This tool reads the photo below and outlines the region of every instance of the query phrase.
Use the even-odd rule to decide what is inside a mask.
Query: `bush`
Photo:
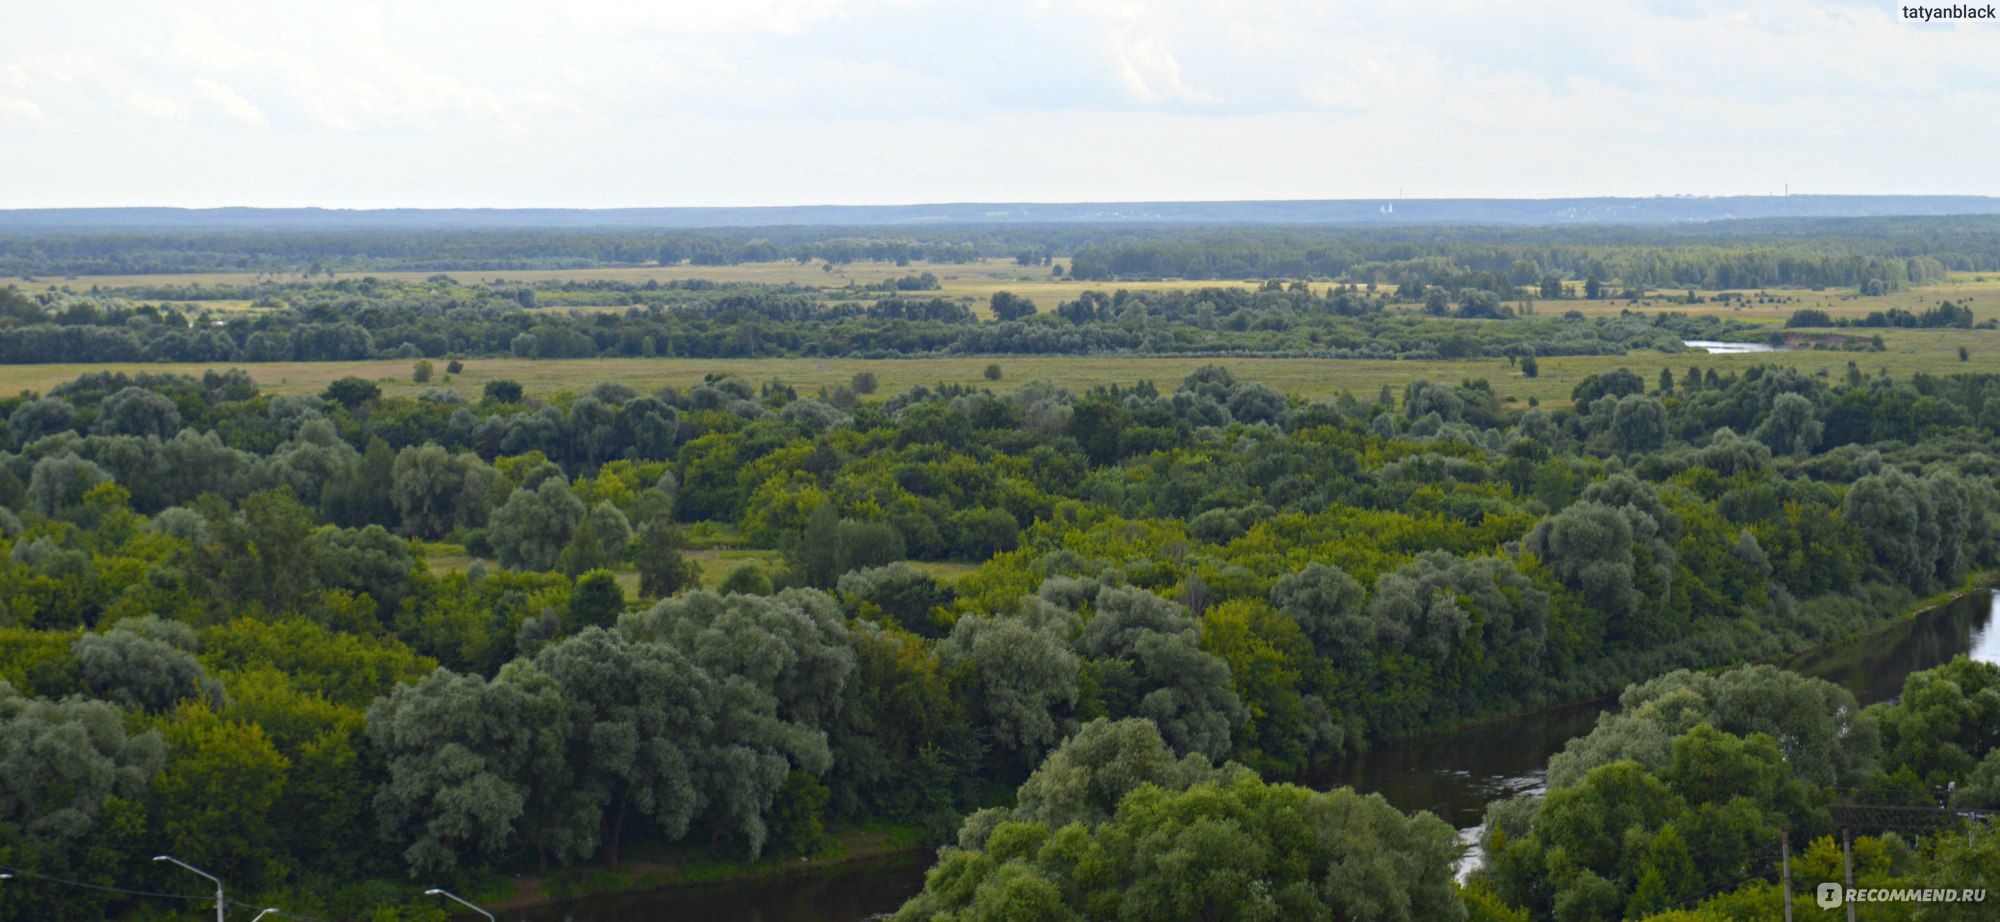
[[[760,566],[753,562],[746,562],[733,569],[725,578],[718,588],[720,594],[770,595],[773,590],[772,581]]]
[[[375,384],[355,376],[346,376],[330,384],[322,395],[324,399],[338,403],[350,409],[380,397],[380,388]]]
[[[518,403],[522,399],[524,392],[523,387],[519,382],[505,379],[486,382],[483,391],[484,398],[490,402],[506,404]]]

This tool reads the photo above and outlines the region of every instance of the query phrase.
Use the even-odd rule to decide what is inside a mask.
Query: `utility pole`
[[[1781,853],[1783,912],[1785,922],[1793,922],[1793,906],[1791,873],[1789,865],[1789,830],[1781,830]]]
[[[216,884],[216,916],[217,922],[226,922],[225,915],[226,903],[224,897],[223,882],[218,878],[208,873],[170,856],[164,855],[154,857],[154,861],[168,861],[209,880]]]
[[[1846,889],[1843,893],[1843,900],[1846,906],[1847,922],[1855,922],[1856,916],[1856,908],[1853,900],[1848,898],[1852,893],[1854,887],[1852,867],[1851,840],[1851,828],[1843,826],[1842,831],[1843,859],[1844,878]]]

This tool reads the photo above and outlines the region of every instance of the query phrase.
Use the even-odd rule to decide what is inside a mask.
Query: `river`
[[[1378,793],[1404,811],[1429,810],[1457,827],[1469,842],[1476,833],[1487,801],[1541,788],[1545,761],[1574,737],[1590,731],[1599,715],[1616,707],[1615,697],[1510,717],[1441,734],[1382,745],[1312,779],[1316,787],[1346,785]],[[784,879],[683,887],[585,899],[508,914],[507,918],[543,922],[635,922],[653,919],[711,919],[720,922],[850,922],[893,909],[920,889],[929,855],[911,855]],[[1962,652],[1980,661],[2000,662],[2000,592],[1977,592],[1849,643],[1787,658],[1779,665],[1847,687],[1864,705],[1895,698],[1908,674],[1941,665]]]
[[[1698,340],[1684,340],[1683,345],[1691,349],[1699,349],[1712,354],[1737,354],[1781,351],[1778,347],[1757,343]]]

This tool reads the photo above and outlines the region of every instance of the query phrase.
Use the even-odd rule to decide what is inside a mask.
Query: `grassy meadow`
[[[825,263],[770,262],[720,266],[643,266],[556,270],[338,273],[311,277],[312,282],[371,277],[387,280],[420,281],[443,274],[463,284],[557,281],[614,281],[638,284],[696,279],[725,283],[790,284],[818,287],[833,297],[849,286],[863,287],[928,271],[939,278],[941,289],[907,293],[911,296],[969,300],[975,313],[985,317],[992,293],[1004,290],[1031,299],[1046,310],[1088,289],[1170,290],[1204,287],[1254,287],[1255,282],[1183,280],[1087,283],[1052,277],[1050,267],[1023,267],[1008,259],[987,259],[963,264],[914,263],[900,267],[891,262],[860,262],[824,268]],[[304,276],[266,273],[196,273],[192,274],[115,275],[25,278],[11,283],[25,291],[141,288],[172,285],[215,287],[307,281]],[[248,301],[150,302],[237,311],[248,309]],[[581,310],[624,309],[616,305],[545,307],[549,310]],[[867,297],[880,297],[882,292],[867,292]],[[1055,260],[1067,270],[1067,259]]]
[[[353,375],[378,382],[386,393],[412,396],[428,388],[451,389],[476,400],[488,380],[509,379],[523,383],[530,395],[543,397],[586,389],[601,381],[618,381],[643,391],[669,385],[687,389],[712,373],[735,373],[758,384],[778,380],[807,394],[849,382],[857,371],[874,371],[880,384],[879,398],[919,384],[958,383],[1007,393],[1032,380],[1055,381],[1076,390],[1147,379],[1168,389],[1199,366],[1220,365],[1240,376],[1307,399],[1328,399],[1345,390],[1366,398],[1385,385],[1398,390],[1414,377],[1445,381],[1486,378],[1503,399],[1561,405],[1583,377],[1624,366],[1652,380],[1665,367],[1678,376],[1692,364],[1726,373],[1762,364],[1797,367],[1812,373],[1842,374],[1851,359],[1867,374],[1886,369],[1893,374],[1971,372],[2000,373],[2000,330],[1894,330],[1883,332],[1888,351],[1879,353],[1808,350],[1732,355],[1638,352],[1622,356],[1553,357],[1540,360],[1540,376],[1528,379],[1503,359],[1428,361],[1202,357],[1019,356],[861,360],[829,358],[722,359],[471,359],[459,375],[440,375],[427,385],[411,381],[411,361],[249,363],[241,365],[266,391],[282,394],[317,393],[339,377]],[[91,370],[198,374],[220,365],[131,363],[127,364],[56,364],[0,366],[0,393],[41,392]],[[999,364],[1003,377],[995,383],[983,378],[987,364]],[[1970,349],[1969,362],[1957,360],[1960,345]]]
[[[837,358],[741,359],[468,359],[459,375],[443,375],[422,386],[411,380],[409,360],[259,363],[242,365],[262,387],[276,393],[316,393],[341,376],[354,375],[378,382],[388,393],[412,395],[426,388],[447,388],[475,398],[488,380],[517,379],[535,397],[578,391],[610,379],[644,390],[666,385],[687,388],[713,373],[734,373],[758,383],[779,380],[809,394],[847,382],[860,370],[876,373],[884,397],[918,384],[957,383],[1009,392],[1027,381],[1050,380],[1078,390],[1145,379],[1169,387],[1194,369],[1211,363],[1306,399],[1327,399],[1345,391],[1368,397],[1385,385],[1398,389],[1416,376],[1436,380],[1487,379],[1504,400],[1561,405],[1577,382],[1589,375],[1625,366],[1651,380],[1665,367],[1679,375],[1692,364],[1724,372],[1768,363],[1839,375],[1851,359],[1865,372],[2000,372],[2000,330],[1851,329],[1827,332],[1862,338],[1881,333],[1887,352],[1794,349],[1776,353],[1725,355],[1647,352],[1618,356],[1542,358],[1539,377],[1530,379],[1504,359],[1434,361],[1102,356],[1012,356],[861,360]],[[1105,284],[1052,279],[1045,268],[1018,266],[1008,259],[960,265],[858,263],[825,271],[820,264],[772,263],[709,267],[683,266],[513,272],[449,273],[464,282],[566,278],[627,280],[705,278],[718,281],[791,282],[836,288],[928,271],[938,275],[944,288],[920,294],[969,299],[980,312],[995,291],[1031,297],[1045,311],[1087,289],[1167,290],[1255,283],[1175,280]],[[1655,292],[1637,304],[1622,299],[1538,301],[1539,314],[1573,310],[1589,315],[1667,311],[1715,315],[1778,328],[1795,309],[1819,308],[1838,318],[1897,308],[1918,312],[1947,299],[1970,305],[1978,320],[2000,319],[2000,274],[1961,275],[1947,282],[1877,297],[1859,297],[1850,290],[1771,289],[1775,303],[1720,299],[1717,292],[1698,292],[1704,304],[1675,304],[1684,292]],[[216,365],[135,363],[120,365],[60,364],[0,366],[0,393],[45,390],[90,370],[200,373]],[[98,276],[51,282],[80,290],[166,283],[226,284],[275,277],[246,275]],[[246,301],[186,302],[227,310],[249,309]],[[379,277],[427,278],[430,273],[373,273]],[[1002,380],[986,381],[984,369],[997,362]]]
[[[1045,311],[1088,290],[1162,291],[1217,287],[1255,288],[1257,281],[1176,279],[1149,281],[1081,282],[1051,275],[1049,267],[1022,267],[1010,259],[985,259],[963,264],[860,262],[832,266],[784,261],[719,266],[653,265],[582,269],[428,272],[364,272],[314,276],[312,280],[375,278],[418,282],[442,274],[464,284],[573,280],[639,283],[697,279],[725,283],[793,284],[816,287],[836,296],[844,289],[929,272],[940,278],[939,290],[907,293],[911,296],[968,300],[977,314],[984,317],[993,292],[1004,291],[1032,299]],[[1666,310],[1727,317],[1749,323],[1779,325],[1796,309],[1819,307],[1835,317],[1858,317],[1895,307],[1919,311],[1945,299],[1969,302],[1981,319],[2000,316],[2000,273],[1964,273],[1943,284],[1918,287],[1879,297],[1861,297],[1850,289],[1743,289],[1696,292],[1706,302],[1692,305],[1678,303],[1685,290],[1654,290],[1636,306],[1626,299],[1582,300],[1580,283],[1569,283],[1575,300],[1535,303],[1540,312],[1576,310],[1588,315],[1615,314],[1623,310]],[[172,285],[227,286],[308,280],[298,274],[218,273],[38,277],[10,282],[25,291],[115,289]],[[177,306],[232,311],[251,309],[247,300],[206,300],[168,303]],[[1776,297],[1778,303],[1754,304],[1759,293]],[[548,310],[593,310],[588,305],[544,308]],[[1750,300],[1716,300],[1725,293]],[[1054,260],[1068,271],[1067,259]]]

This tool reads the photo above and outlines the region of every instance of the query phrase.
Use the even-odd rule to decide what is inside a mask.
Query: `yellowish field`
[[[1435,380],[1488,379],[1503,398],[1562,403],[1576,383],[1587,375],[1625,366],[1652,379],[1663,366],[1679,374],[1692,364],[1725,370],[1763,364],[1783,364],[1816,373],[1840,374],[1851,359],[1867,372],[2000,372],[2000,330],[1838,330],[1863,338],[1881,333],[1889,349],[1883,353],[1812,351],[1735,355],[1637,353],[1625,356],[1542,359],[1540,378],[1528,380],[1504,360],[1426,362],[1235,358],[981,357],[890,360],[806,359],[710,360],[668,359],[603,359],[544,361],[507,358],[466,360],[464,373],[420,386],[409,380],[411,362],[398,360],[345,363],[268,363],[242,366],[264,387],[276,393],[315,393],[340,376],[355,375],[379,382],[388,393],[410,395],[429,387],[450,388],[475,399],[488,380],[518,379],[536,396],[579,390],[610,379],[647,391],[667,384],[687,389],[711,373],[734,373],[758,383],[779,380],[808,393],[848,382],[857,371],[874,371],[886,396],[919,384],[958,383],[1008,392],[1036,378],[1055,381],[1077,390],[1144,379],[1169,387],[1203,364],[1223,365],[1239,375],[1309,399],[1326,399],[1344,390],[1366,398],[1385,385],[1398,389],[1417,376]],[[928,270],[940,276],[943,296],[970,298],[982,313],[991,294],[1004,289],[1034,299],[1045,311],[1087,289],[1176,289],[1235,283],[1175,281],[1104,284],[1051,279],[1041,267],[1018,267],[1009,259],[965,265],[858,263],[827,273],[816,264],[774,263],[721,267],[682,266],[542,272],[458,273],[464,280],[562,278],[668,279],[697,277],[725,281],[795,282],[820,285],[869,282]],[[1658,295],[1636,310],[1712,314],[1774,327],[1799,308],[1816,307],[1836,316],[1854,317],[1898,307],[1918,313],[1948,299],[1970,305],[1979,320],[2000,319],[2000,273],[1958,275],[1947,283],[1862,299],[1845,290],[1770,292],[1796,300],[1776,305],[1744,305],[1739,302],[1674,305]],[[42,391],[89,370],[201,373],[211,365],[0,365],[0,393]],[[172,280],[214,283],[255,279],[244,276],[102,276],[67,282],[74,287],[150,284]],[[1537,302],[1540,314],[1572,310],[1596,316],[1633,308],[1624,300]],[[1003,381],[987,383],[982,372],[990,362],[1002,366]],[[246,302],[189,302],[224,309],[246,309]],[[1970,349],[1970,362],[1957,360],[1960,346]],[[384,274],[423,279],[424,273]]]
[[[386,394],[412,396],[427,388],[448,388],[476,400],[487,381],[517,379],[536,397],[584,390],[601,381],[619,381],[644,392],[666,385],[687,389],[711,373],[732,373],[759,384],[776,379],[809,394],[849,382],[856,371],[874,371],[881,386],[878,398],[921,384],[954,383],[1009,392],[1034,379],[1055,381],[1076,390],[1146,379],[1168,389],[1201,365],[1221,365],[1237,375],[1310,399],[1327,399],[1345,390],[1366,398],[1385,385],[1398,389],[1417,376],[1441,381],[1486,378],[1503,398],[1563,402],[1577,382],[1588,375],[1624,366],[1651,379],[1665,366],[1678,376],[1691,364],[1726,372],[1771,363],[1839,375],[1851,359],[1869,374],[1883,368],[1900,377],[1919,371],[2000,373],[2000,330],[1890,330],[1882,331],[1890,351],[1873,353],[1806,350],[1744,355],[1638,353],[1622,356],[1562,357],[1542,359],[1539,378],[1527,379],[1503,360],[1432,361],[1070,356],[974,357],[873,360],[823,359],[594,359],[547,361],[512,359],[467,359],[463,373],[420,386],[409,379],[412,362],[397,360],[345,363],[284,362],[240,365],[262,386],[273,393],[317,393],[339,377],[354,375],[380,383]],[[0,393],[43,391],[86,372],[99,370],[193,374],[231,366],[144,364],[0,366]],[[989,383],[982,375],[989,362],[1001,365],[1003,380]],[[1970,349],[1970,362],[1957,361],[1959,346]]]
[[[739,264],[734,266],[656,265],[586,269],[428,272],[363,272],[313,276],[312,281],[374,277],[387,280],[422,281],[441,273],[465,284],[494,281],[517,282],[564,280],[642,282],[650,280],[664,282],[683,279],[840,287],[849,283],[868,284],[928,271],[945,280],[949,275],[968,282],[980,280],[1047,280],[1049,267],[1020,267],[1011,260],[989,259],[965,264],[937,264],[918,262],[902,268],[891,262],[856,262],[824,270],[821,263],[802,264],[792,261]],[[220,286],[309,280],[299,274],[229,273],[45,276],[11,282],[24,290],[115,288],[178,285]]]
[[[1183,290],[1204,287],[1255,287],[1256,281],[1167,281],[1077,282],[1051,276],[1048,267],[1022,267],[1007,259],[988,259],[965,264],[859,262],[825,269],[823,263],[772,262],[722,266],[639,266],[591,269],[466,272],[441,273],[467,284],[495,281],[602,280],[637,283],[688,279],[816,286],[835,294],[848,285],[864,286],[929,271],[940,279],[941,289],[912,295],[970,299],[976,313],[985,316],[992,293],[1002,290],[1033,299],[1044,311],[1087,290]],[[1761,324],[1781,324],[1795,309],[1819,308],[1836,317],[1857,317],[1895,307],[1919,312],[1943,300],[1968,301],[1980,319],[2000,316],[2000,273],[1963,273],[1944,283],[1871,298],[1858,297],[1849,289],[1772,289],[1765,292],[1789,300],[1776,304],[1710,301],[1696,306],[1671,303],[1684,291],[1656,290],[1637,308],[1622,299],[1541,301],[1534,307],[1543,314],[1577,309],[1587,315],[1615,314],[1628,308],[1648,312],[1665,310],[1726,317]],[[211,286],[296,281],[301,277],[252,273],[199,273],[193,274],[79,276],[67,278],[43,277],[17,285],[29,291],[66,287],[75,290],[185,284]],[[419,282],[439,273],[413,272],[341,273],[334,278],[374,277]],[[187,302],[225,310],[247,309],[247,301]],[[1759,290],[1744,289],[1734,293],[1755,297]],[[1697,292],[1711,300],[1718,292]]]
[[[1032,299],[1046,311],[1088,289],[1168,290],[1201,287],[1252,287],[1252,282],[1143,281],[1114,283],[1082,283],[1051,277],[1049,267],[1022,267],[1007,259],[988,259],[965,264],[937,264],[918,262],[902,268],[891,262],[860,262],[823,269],[823,263],[800,264],[792,261],[743,264],[732,266],[642,266],[594,269],[466,272],[442,272],[462,283],[551,281],[555,280],[643,282],[695,279],[728,282],[819,286],[834,296],[847,286],[869,286],[886,280],[929,272],[940,278],[940,290],[909,293],[918,297],[969,298],[976,314],[987,316],[987,305],[994,291],[1008,291]],[[302,277],[251,273],[199,273],[182,275],[114,275],[59,278],[43,277],[16,285],[28,291],[67,288],[74,291],[176,285],[218,286],[301,281]],[[421,281],[439,273],[413,272],[340,273],[332,278],[374,277],[388,280]],[[248,302],[201,302],[222,310],[247,308]],[[559,309],[599,310],[622,309],[604,306]]]
[[[1685,291],[1655,291],[1636,308],[1624,299],[1545,301],[1536,302],[1535,309],[1544,315],[1573,310],[1592,316],[1635,310],[1648,313],[1670,311],[1706,316],[1718,316],[1752,323],[1780,325],[1796,310],[1810,308],[1825,310],[1831,317],[1860,319],[1870,313],[1898,308],[1917,314],[1947,300],[1965,304],[1973,310],[1977,320],[2000,319],[2000,273],[1960,273],[1945,283],[1916,287],[1884,296],[1860,297],[1851,289],[1808,290],[1804,289],[1770,289],[1762,292],[1788,301],[1776,304],[1714,301],[1717,291],[1697,291],[1698,295],[1711,300],[1691,306],[1672,303],[1671,299],[1685,295]],[[1735,290],[1739,294],[1755,299],[1759,290]],[[1874,331],[1849,331],[1868,335]]]

